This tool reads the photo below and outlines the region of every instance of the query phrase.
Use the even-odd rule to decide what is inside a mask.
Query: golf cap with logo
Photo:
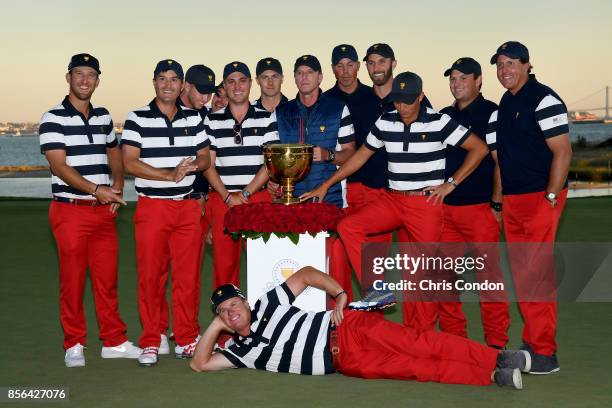
[[[267,70],[271,70],[283,76],[282,66],[279,60],[271,57],[261,59],[257,64],[256,69],[256,76],[258,76]]]
[[[223,81],[230,75],[235,72],[239,72],[246,76],[247,78],[251,78],[251,74],[249,68],[244,62],[234,61],[229,63],[224,67],[223,74]]]
[[[396,76],[393,81],[391,93],[387,97],[387,102],[401,102],[412,105],[422,92],[422,80],[417,74],[410,72],[405,72]]]
[[[509,41],[504,43],[498,48],[496,53],[492,56],[490,62],[492,65],[496,64],[498,56],[503,55],[508,57],[512,59],[521,59],[528,63],[529,59],[529,52],[526,46],[516,41]]]
[[[320,62],[319,61],[315,56],[306,54],[296,59],[294,66],[294,71],[295,73],[300,66],[305,66],[309,67],[315,71],[320,72],[322,71]]]
[[[232,284],[225,284],[216,288],[212,293],[210,300],[215,313],[217,313],[217,309],[220,304],[229,299],[235,297],[239,297],[245,300],[245,296],[239,288]]]
[[[356,49],[351,45],[346,44],[342,44],[335,47],[332,52],[332,65],[338,64],[343,58],[347,58],[352,61],[356,62],[358,61],[358,57]]]
[[[185,77],[185,81],[195,86],[195,87],[200,94],[209,94],[214,93],[216,88],[215,83],[215,75],[213,71],[209,68],[204,65],[192,65],[187,71]]]
[[[458,59],[453,63],[451,67],[444,72],[444,76],[446,77],[450,76],[453,70],[456,70],[466,75],[473,74],[477,77],[481,75],[482,73],[480,64],[472,58],[468,57],[463,57]]]
[[[182,80],[184,79],[184,74],[183,69],[180,63],[175,60],[171,59],[165,59],[158,62],[154,71],[154,78],[158,76],[160,73],[168,71],[174,71],[178,77]]]
[[[387,44],[383,43],[376,43],[369,47],[363,60],[366,62],[370,54],[376,54],[381,56],[385,58],[390,58],[395,61],[395,57],[393,49]]]
[[[72,56],[68,66],[68,70],[69,72],[73,69],[77,67],[84,66],[89,67],[95,70],[98,74],[102,74],[99,68],[99,62],[96,58],[91,55],[87,53],[77,54]]]

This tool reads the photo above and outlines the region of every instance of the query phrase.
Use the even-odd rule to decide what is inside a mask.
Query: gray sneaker
[[[70,368],[75,367],[84,367],[85,365],[84,349],[85,347],[79,343],[67,349],[65,355],[65,365]]]
[[[160,346],[158,352],[158,354],[162,355],[166,355],[170,354],[170,348],[168,339],[168,335],[162,334],[160,336]]]
[[[497,368],[518,368],[520,371],[525,373],[531,371],[531,357],[530,353],[525,350],[503,350],[498,354],[497,361]]]
[[[521,371],[517,368],[502,368],[495,371],[494,376],[494,381],[499,387],[506,386],[510,386],[514,388],[519,390],[523,389]]]
[[[373,310],[381,310],[392,306],[397,303],[396,297],[392,291],[384,290],[376,290],[371,286],[365,297],[358,301],[352,302],[348,305],[348,308],[354,310],[368,311]]]

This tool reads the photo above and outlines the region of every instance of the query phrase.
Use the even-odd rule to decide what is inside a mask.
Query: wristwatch
[[[241,193],[242,194],[244,198],[248,200],[250,198],[251,194],[250,192],[246,190],[242,190]]]
[[[451,184],[455,187],[459,186],[458,185],[457,181],[452,177],[449,177],[446,181],[446,182]]]
[[[503,206],[501,202],[490,201],[490,203],[489,204],[492,209],[497,212],[502,212],[502,210]]]
[[[556,194],[552,192],[547,192],[545,195],[545,199],[550,202],[553,207],[556,205],[557,201],[557,194]]]
[[[328,162],[332,162],[335,160],[336,154],[335,156],[335,151],[331,149],[328,149]]]

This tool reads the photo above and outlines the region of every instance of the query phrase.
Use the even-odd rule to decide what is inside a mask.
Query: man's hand
[[[344,317],[343,315],[343,311],[346,306],[348,298],[347,293],[343,291],[340,295],[336,296],[336,302],[334,310],[331,315],[331,319],[332,323],[336,326],[340,325]]]
[[[427,198],[426,203],[432,201],[432,205],[442,204],[445,197],[452,192],[456,188],[453,184],[446,182],[440,185],[429,187],[422,189],[425,191],[431,191],[431,195]]]
[[[248,203],[248,199],[240,192],[230,192],[228,197],[226,201],[226,203],[230,208],[239,205],[246,204]]]
[[[329,154],[328,149],[317,146],[316,145],[313,149],[313,162],[318,162],[327,161],[329,158]]]
[[[123,200],[122,195],[122,190],[116,190],[108,186],[100,185],[96,189],[95,195],[96,199],[102,204],[108,204],[117,203],[123,205],[127,205],[127,203]]]
[[[493,214],[494,217],[499,224],[502,224],[502,212],[500,211],[495,211],[495,210],[491,208],[491,210]]]
[[[314,203],[315,202],[323,202],[324,198],[327,193],[328,189],[324,184],[322,184],[313,190],[305,193],[303,194],[299,197],[301,203],[308,200],[312,198]]]
[[[212,226],[209,226],[208,230],[206,233],[205,237],[205,241],[207,245],[213,245],[213,241]]]
[[[170,174],[171,181],[177,183],[184,179],[188,174],[197,170],[197,166],[194,161],[191,157],[187,157],[182,159],[172,171]]]
[[[271,180],[269,180],[267,184],[267,189],[269,193],[272,197],[280,197],[282,194],[282,186],[276,183]]]

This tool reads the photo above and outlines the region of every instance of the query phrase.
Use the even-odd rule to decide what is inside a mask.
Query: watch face
[[[556,199],[556,194],[554,193],[549,193],[548,192],[547,197],[549,200],[553,200]]]

